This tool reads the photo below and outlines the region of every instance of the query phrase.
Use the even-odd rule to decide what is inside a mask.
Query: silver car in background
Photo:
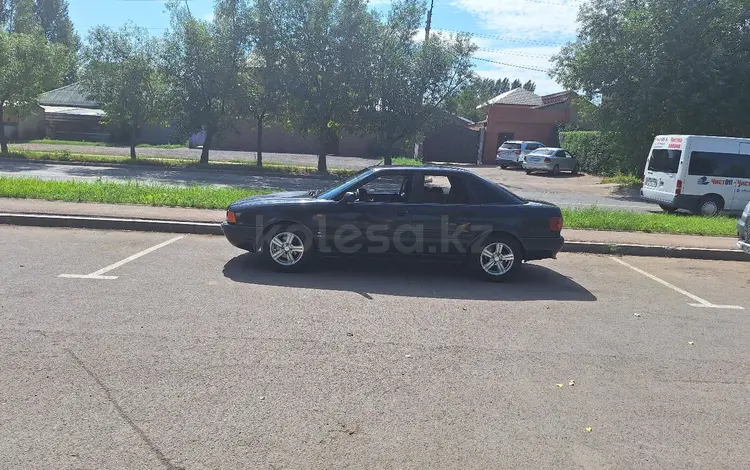
[[[750,222],[750,202],[745,206],[745,207],[743,212],[737,223],[737,231],[739,239],[738,244],[739,248],[746,253],[750,254],[750,225],[747,223]]]
[[[561,148],[544,147],[536,150],[528,154],[524,160],[522,166],[527,174],[539,171],[543,171],[556,176],[561,171],[569,171],[575,175],[581,170],[577,159],[568,152]]]
[[[521,167],[523,161],[527,154],[540,148],[545,147],[543,143],[535,141],[517,141],[506,141],[499,147],[496,156],[496,163],[503,169],[510,167]]]

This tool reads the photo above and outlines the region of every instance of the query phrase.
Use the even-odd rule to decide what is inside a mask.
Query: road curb
[[[195,234],[218,235],[223,234],[219,223],[211,223],[142,219],[134,219],[61,215],[35,214],[0,213],[0,224],[24,226],[91,229],[154,232]]]
[[[750,256],[739,250],[725,250],[705,248],[695,248],[629,244],[586,242],[566,241],[563,247],[562,252],[619,255],[654,257],[685,258],[704,260],[733,261],[750,261]]]
[[[208,235],[223,235],[220,223],[118,218],[40,214],[0,213],[0,224],[24,226],[92,229],[193,234]],[[572,253],[582,253],[655,257],[684,258],[707,260],[734,261],[750,261],[750,256],[739,250],[724,250],[704,248],[669,247],[663,246],[566,241],[562,251]]]

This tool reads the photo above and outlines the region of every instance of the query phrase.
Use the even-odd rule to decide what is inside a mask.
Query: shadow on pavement
[[[391,261],[364,259],[321,259],[313,269],[303,273],[279,273],[266,266],[257,255],[246,253],[227,262],[223,271],[224,276],[236,282],[259,285],[355,292],[369,299],[371,294],[429,298],[520,301],[548,300],[571,301],[597,301],[596,297],[583,287],[571,279],[541,265],[525,264],[515,279],[502,283],[491,283],[474,278],[463,264],[451,263]]]

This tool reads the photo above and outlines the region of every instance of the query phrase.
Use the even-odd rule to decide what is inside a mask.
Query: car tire
[[[309,232],[299,225],[276,225],[271,227],[263,238],[262,255],[265,262],[273,269],[279,272],[302,272],[310,266],[315,254]]]
[[[677,210],[677,208],[669,206],[663,204],[659,204],[659,206],[663,211],[668,213],[670,214],[674,214]]]
[[[532,171],[530,170],[525,170],[526,175],[531,175],[532,173]]]
[[[576,164],[573,168],[571,172],[572,175],[578,175],[580,170],[580,168],[578,164]]]
[[[501,282],[511,278],[515,275],[522,264],[523,260],[523,252],[520,244],[517,240],[510,236],[500,235],[495,235],[479,241],[473,245],[470,260],[470,268],[479,277],[487,281],[496,282]]]
[[[556,176],[558,175],[560,170],[559,169],[559,165],[555,165],[551,171],[550,173],[552,176]]]
[[[509,167],[506,165],[500,165],[500,168],[502,169],[506,169]]]
[[[720,196],[712,195],[705,196],[699,201],[697,209],[697,213],[703,216],[710,217],[714,217],[720,214],[724,207],[724,201]]]

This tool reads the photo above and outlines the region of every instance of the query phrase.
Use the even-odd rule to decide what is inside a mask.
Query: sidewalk
[[[54,201],[0,198],[0,213],[112,218],[127,219],[160,220],[206,224],[217,224],[224,220],[225,212],[220,210],[211,210],[144,206],[138,205],[123,205],[88,203],[78,203]],[[639,245],[674,248],[737,251],[737,238],[642,233],[638,232],[622,232],[564,229],[563,234],[567,242],[582,242],[609,245]]]

